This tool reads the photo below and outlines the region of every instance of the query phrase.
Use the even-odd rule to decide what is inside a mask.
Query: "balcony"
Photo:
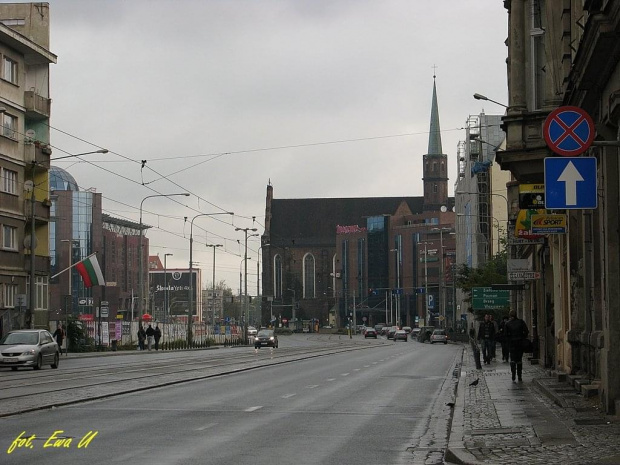
[[[38,94],[34,91],[26,91],[24,94],[24,106],[26,110],[26,118],[34,120],[41,120],[48,119],[50,115],[51,105],[51,99],[46,98]]]
[[[50,167],[50,158],[52,151],[50,147],[46,144],[36,142],[32,143],[29,143],[24,146],[24,160],[28,166],[36,163],[37,170],[42,170],[47,171]]]

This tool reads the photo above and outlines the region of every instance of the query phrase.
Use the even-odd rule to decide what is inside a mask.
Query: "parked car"
[[[430,337],[430,343],[433,344],[436,342],[447,344],[448,340],[448,338],[447,333],[445,329],[435,329]]]
[[[406,331],[401,329],[402,330],[396,330],[393,336],[393,339],[395,343],[398,340],[404,340],[406,343],[408,339],[408,336],[406,332]]]
[[[408,334],[410,334],[412,330],[412,328],[408,326],[403,326],[402,329],[403,330]]]
[[[278,339],[273,330],[269,330],[265,329],[266,330],[260,330],[255,338],[254,345],[255,349],[265,346],[274,348],[278,348]]]
[[[247,331],[248,336],[256,336],[258,332],[256,328],[252,326],[248,326]]]
[[[411,332],[411,338],[413,339],[417,339],[420,333],[421,328],[415,327],[417,328],[413,328]]]
[[[375,329],[370,327],[368,328],[367,328],[364,334],[365,339],[366,338],[370,338],[369,337],[377,339],[377,333]]]
[[[57,343],[49,332],[45,330],[14,330],[5,335],[0,341],[0,367],[10,367],[15,371],[19,367],[31,367],[38,371],[44,365],[49,365],[55,369],[59,367],[60,351]]]
[[[383,324],[376,324],[374,327],[375,331],[379,334],[381,333],[381,331],[385,325]]]

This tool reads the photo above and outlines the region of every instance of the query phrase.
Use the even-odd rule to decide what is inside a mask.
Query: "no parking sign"
[[[549,148],[554,152],[562,156],[573,157],[585,152],[591,145],[595,136],[595,129],[593,121],[587,112],[578,107],[570,106],[564,106],[558,108],[550,113],[546,119],[544,124],[543,131],[544,138]]]

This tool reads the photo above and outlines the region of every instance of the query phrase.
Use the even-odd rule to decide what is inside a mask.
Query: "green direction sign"
[[[510,299],[509,290],[495,290],[490,287],[474,287],[472,290],[472,308],[475,310],[482,310],[503,309],[509,307],[509,303]]]

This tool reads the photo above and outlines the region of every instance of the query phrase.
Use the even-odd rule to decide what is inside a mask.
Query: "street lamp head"
[[[473,95],[474,99],[479,100],[487,100],[489,99],[485,96],[478,93],[474,93]]]

